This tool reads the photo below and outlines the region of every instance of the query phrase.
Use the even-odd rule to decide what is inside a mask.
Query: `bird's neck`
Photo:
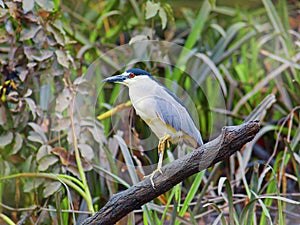
[[[156,89],[157,88],[159,87],[155,81],[149,78],[147,79],[142,79],[137,82],[129,84],[128,86],[129,90],[129,95],[132,102],[139,101],[144,98],[146,98],[155,95]]]

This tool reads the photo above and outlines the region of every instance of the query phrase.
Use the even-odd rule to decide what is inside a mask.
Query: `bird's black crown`
[[[151,77],[151,74],[150,73],[138,68],[130,68],[132,69],[128,69],[126,72],[135,74],[136,76],[141,75],[146,75]]]

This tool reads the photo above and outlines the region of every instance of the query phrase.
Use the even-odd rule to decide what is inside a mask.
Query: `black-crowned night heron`
[[[121,74],[104,79],[103,82],[121,83],[129,87],[129,96],[133,106],[135,108],[136,112],[146,123],[149,126],[159,139],[158,149],[159,159],[157,169],[152,173],[150,178],[153,188],[155,188],[153,180],[154,175],[158,171],[162,174],[161,170],[165,145],[169,148],[169,140],[173,143],[177,143],[181,140],[189,146],[193,148],[197,148],[203,144],[201,135],[188,111],[177,96],[168,89],[154,79],[151,74],[141,69],[135,68],[128,70]]]

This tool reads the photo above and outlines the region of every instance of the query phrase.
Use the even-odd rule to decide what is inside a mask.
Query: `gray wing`
[[[162,98],[155,96],[156,100],[156,108],[158,116],[166,123],[170,125],[177,131],[182,131],[182,122],[180,119],[180,113],[178,109],[174,103]]]
[[[197,128],[193,120],[187,110],[181,102],[173,93],[169,93],[170,91],[163,89],[159,89],[161,90],[157,90],[155,98],[156,98],[156,108],[158,116],[166,123],[170,125],[177,131],[181,131],[191,137],[197,142],[198,146],[202,145],[203,143],[200,132]],[[164,95],[164,98],[160,97]]]

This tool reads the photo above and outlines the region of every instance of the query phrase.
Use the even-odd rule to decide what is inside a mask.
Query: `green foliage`
[[[134,113],[129,103],[115,115],[100,121],[95,120],[97,116],[125,102],[127,94],[120,86],[102,86],[100,79],[126,67],[138,67],[145,68],[158,77],[165,79],[165,85],[178,93],[179,98],[188,94],[199,117],[200,130],[206,142],[218,134],[223,124],[239,124],[271,93],[276,96],[276,103],[267,108],[267,113],[258,113],[263,126],[253,143],[247,144],[244,150],[227,160],[186,180],[152,202],[142,207],[143,212],[134,212],[126,218],[128,224],[135,224],[139,215],[145,224],[183,223],[228,224],[291,224],[299,208],[300,168],[300,127],[300,102],[299,29],[292,21],[297,21],[297,2],[263,0],[250,8],[229,1],[226,6],[216,1],[141,1],[76,1],[42,0],[0,1],[0,65],[1,69],[0,106],[0,223],[14,224],[24,220],[26,224],[37,223],[75,224],[81,222],[84,214],[78,211],[92,212],[101,208],[112,195],[127,188],[136,183],[147,173],[154,169],[150,167],[157,159],[156,146],[149,152],[150,144],[139,140],[149,136],[149,129]],[[148,49],[137,44],[146,40],[169,41],[183,46],[182,51],[171,54],[164,52],[168,45],[162,47],[163,56],[169,60],[169,64],[156,60],[162,56],[149,54]],[[217,81],[224,100],[224,106],[218,105],[219,95],[214,85]],[[176,152],[168,151],[168,160],[176,160]],[[186,147],[180,147],[179,155],[189,151]],[[130,116],[130,123],[125,123],[123,113]],[[215,128],[216,117],[224,120]],[[8,85],[7,80],[13,80],[17,88]],[[132,52],[140,56],[133,59],[129,58]],[[9,78],[16,72],[16,78]]]

